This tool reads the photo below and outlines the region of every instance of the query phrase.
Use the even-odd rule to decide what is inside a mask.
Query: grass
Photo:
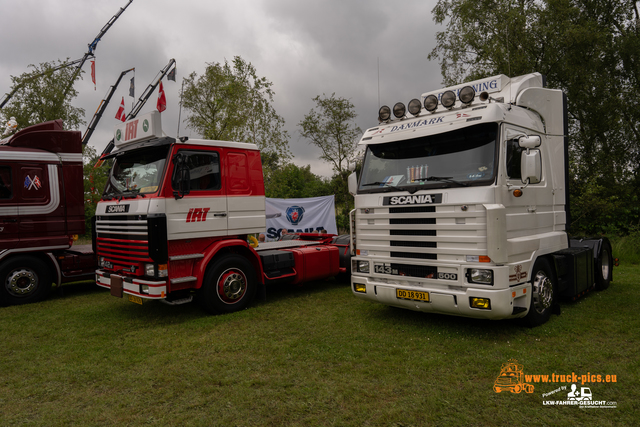
[[[164,426],[313,426],[536,425],[635,425],[640,415],[638,340],[640,332],[637,297],[640,266],[623,263],[614,270],[614,281],[609,289],[562,306],[562,314],[541,327],[528,329],[513,321],[494,322],[419,313],[397,309],[356,299],[346,284],[335,281],[317,282],[302,287],[288,286],[269,288],[266,301],[257,301],[245,311],[223,316],[208,316],[194,304],[172,307],[156,302],[138,306],[113,297],[91,283],[65,286],[48,300],[38,304],[0,308],[0,425],[57,426],[145,425]],[[534,394],[496,393],[491,389],[503,363],[516,358],[528,374],[616,374],[617,383],[589,383],[594,400],[617,401],[617,409],[585,409],[542,405],[544,400],[564,400],[563,392],[541,396],[569,383],[535,383]]]

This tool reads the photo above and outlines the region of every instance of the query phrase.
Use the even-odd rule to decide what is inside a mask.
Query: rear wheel
[[[235,312],[246,308],[254,297],[256,292],[257,282],[255,271],[252,265],[246,258],[233,254],[229,254],[216,261],[206,272],[203,284],[198,293],[198,299],[201,305],[208,311],[215,314]]]
[[[608,240],[603,239],[599,254],[596,261],[595,282],[595,286],[596,290],[603,290],[608,288],[612,279],[613,259],[611,246]]]
[[[555,300],[556,296],[555,276],[547,259],[542,258],[535,261],[532,273],[532,287],[531,302],[529,311],[524,320],[528,326],[533,327],[541,325],[545,323],[549,320]]]
[[[12,305],[32,303],[43,300],[49,295],[52,285],[52,281],[51,274],[45,262],[37,258],[29,256],[19,256],[8,260],[0,265],[0,278],[1,282],[0,291],[0,302],[4,305]]]

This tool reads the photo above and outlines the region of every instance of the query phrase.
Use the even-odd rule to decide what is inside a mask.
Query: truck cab
[[[207,311],[214,313],[233,312],[247,307],[259,287],[274,282],[298,283],[335,276],[340,272],[340,252],[337,246],[331,245],[332,235],[307,236],[306,240],[261,243],[255,249],[247,242],[250,235],[264,232],[266,228],[265,195],[260,153],[256,145],[237,142],[171,138],[162,133],[159,112],[152,112],[116,128],[114,141],[117,149],[110,156],[114,162],[106,188],[96,210],[95,241],[100,268],[96,273],[97,284],[108,289],[116,297],[126,296],[132,302],[141,303],[146,300],[160,300],[174,305],[197,299]]]
[[[544,76],[535,73],[513,78],[501,75],[426,93],[408,103],[408,109],[401,103],[379,109],[379,125],[365,131],[360,143],[366,151],[359,181],[350,176],[350,190],[355,196],[355,208],[351,214],[353,294],[357,297],[413,310],[487,319],[525,318],[533,326],[546,322],[561,295],[574,296],[593,287],[595,280],[607,285],[611,279],[611,252],[609,243],[601,240],[580,242],[577,246],[590,248],[592,257],[606,264],[594,278],[593,268],[561,252],[570,246],[566,230],[569,224],[568,163],[566,100],[562,91],[545,88]],[[591,275],[592,280],[576,286],[567,275],[569,264],[580,262],[579,269]]]

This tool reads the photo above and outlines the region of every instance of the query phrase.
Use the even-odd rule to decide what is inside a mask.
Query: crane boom
[[[106,97],[101,101],[91,121],[88,126],[82,139],[82,144],[85,145],[87,144],[104,112],[112,97],[115,91],[123,77],[129,72],[135,70],[135,67],[127,70],[121,72],[121,73],[114,85],[111,85]]]
[[[136,117],[147,101],[164,76],[168,74],[171,67],[175,65],[175,59],[171,59],[167,65],[161,70],[153,81],[148,86],[138,100],[136,104],[126,118],[126,121]],[[110,154],[114,147],[114,141],[112,138],[102,153],[99,160],[94,167],[101,167],[105,157]]]

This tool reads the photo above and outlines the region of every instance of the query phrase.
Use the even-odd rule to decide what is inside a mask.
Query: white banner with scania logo
[[[322,233],[324,229],[328,234],[337,234],[337,229],[335,217],[335,208],[334,195],[312,198],[284,199],[266,198],[266,226],[267,224],[266,236],[267,240],[275,240],[280,238],[283,230],[292,233],[302,232],[307,233],[317,232]]]

